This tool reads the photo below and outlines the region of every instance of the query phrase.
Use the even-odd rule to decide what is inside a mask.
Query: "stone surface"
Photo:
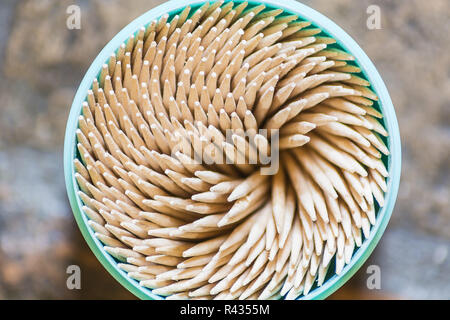
[[[73,219],[66,195],[62,165],[62,152],[65,124],[75,91],[89,65],[106,43],[130,21],[163,1],[145,0],[76,0],[1,0],[0,6],[0,299],[17,298],[106,298],[134,298],[105,271],[84,242]],[[338,298],[450,298],[449,258],[450,242],[450,106],[450,45],[444,36],[450,33],[450,3],[445,0],[422,1],[366,0],[361,1],[349,0],[334,1],[320,0],[302,1],[332,19],[353,37],[376,65],[388,88],[396,110],[402,138],[402,180],[396,207],[391,221],[379,245],[369,260],[344,288],[332,297]],[[82,272],[82,290],[69,291],[66,286],[66,267],[72,264],[80,265]],[[382,273],[382,290],[366,290],[366,267],[372,264],[380,265]],[[67,6],[75,3],[81,7],[81,30],[68,30],[66,26]],[[366,27],[367,7],[374,4],[381,8],[381,30],[370,30]]]

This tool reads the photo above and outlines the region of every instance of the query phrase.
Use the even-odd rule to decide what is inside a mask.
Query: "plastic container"
[[[371,254],[381,237],[390,219],[396,200],[399,185],[401,169],[401,145],[398,125],[393,105],[384,83],[375,67],[368,57],[353,39],[337,25],[325,16],[314,10],[294,0],[266,0],[262,1],[248,1],[249,6],[263,4],[270,8],[280,8],[293,14],[298,15],[300,19],[310,21],[312,25],[320,28],[338,42],[335,46],[355,56],[355,64],[361,68],[365,77],[371,84],[371,89],[379,96],[379,101],[373,105],[383,114],[384,125],[390,136],[384,140],[391,154],[383,159],[390,175],[387,181],[388,190],[385,196],[385,206],[377,211],[377,221],[371,230],[370,237],[365,239],[361,247],[356,249],[350,263],[345,267],[340,275],[335,275],[331,266],[325,282],[321,287],[315,287],[305,296],[299,299],[324,299],[341,287],[363,264]],[[66,188],[74,216],[85,239],[97,258],[113,277],[137,297],[143,299],[163,299],[163,297],[153,294],[151,290],[141,286],[137,281],[128,277],[126,273],[117,267],[117,261],[104,250],[101,242],[94,236],[94,232],[87,223],[88,219],[81,209],[83,205],[81,200],[77,194],[79,188],[74,176],[75,172],[73,160],[77,156],[75,132],[78,126],[78,117],[81,112],[81,106],[93,81],[97,77],[103,65],[117,48],[142,26],[166,13],[170,15],[176,14],[189,4],[193,9],[201,5],[206,1],[192,0],[171,0],[147,12],[133,21],[118,33],[104,48],[95,59],[86,73],[78,89],[72,105],[66,129],[64,152],[64,165]]]

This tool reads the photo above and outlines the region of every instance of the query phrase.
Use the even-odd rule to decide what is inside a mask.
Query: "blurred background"
[[[155,0],[1,0],[0,5],[0,284],[0,299],[135,299],[105,271],[86,245],[74,221],[66,194],[62,164],[64,129],[74,94],[87,68],[106,43],[131,20],[164,1]],[[450,31],[450,2],[446,0],[363,0],[303,0],[306,4],[332,19],[353,37],[372,60],[386,83],[395,107],[401,131],[403,158],[402,178],[397,203],[388,228],[370,259],[350,281],[331,298],[356,299],[372,298],[425,299],[450,299],[450,62],[450,43],[446,38]],[[68,290],[66,286],[66,267],[72,264],[80,265],[82,274],[82,290]],[[66,27],[67,7],[73,3],[81,7],[81,30],[70,30]],[[381,30],[369,30],[366,25],[368,5],[377,4],[381,10]],[[367,290],[367,267],[373,264],[381,267],[381,290]]]

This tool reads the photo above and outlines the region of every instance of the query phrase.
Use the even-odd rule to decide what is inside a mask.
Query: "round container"
[[[346,265],[340,275],[333,274],[333,266],[330,267],[327,279],[321,287],[315,287],[305,296],[299,299],[324,299],[341,287],[363,264],[371,254],[381,237],[388,223],[395,204],[400,180],[401,166],[401,145],[398,125],[393,105],[384,83],[375,67],[368,57],[353,39],[337,25],[325,16],[314,10],[294,0],[265,0],[261,1],[248,1],[249,6],[265,4],[267,8],[280,8],[292,14],[298,15],[301,20],[311,21],[312,25],[319,28],[338,42],[334,46],[349,53],[355,57],[354,63],[362,69],[362,74],[371,84],[370,88],[378,95],[379,100],[373,104],[383,115],[384,126],[390,135],[384,141],[390,152],[390,156],[384,156],[383,160],[389,172],[387,183],[388,190],[385,195],[385,207],[377,208],[377,218],[376,223],[371,230],[370,237],[366,238],[361,247],[356,249],[350,263]],[[77,156],[75,132],[78,126],[78,117],[81,113],[82,103],[85,99],[94,79],[98,76],[102,66],[109,58],[110,54],[115,51],[133,33],[137,32],[139,28],[167,13],[171,16],[179,12],[189,5],[193,9],[202,5],[206,1],[192,0],[171,0],[147,12],[133,21],[118,33],[104,48],[95,59],[86,73],[78,89],[72,105],[66,129],[64,149],[64,165],[66,188],[74,216],[85,239],[97,258],[113,277],[137,297],[143,299],[164,299],[148,289],[139,285],[137,281],[128,277],[126,273],[117,267],[117,261],[104,250],[102,244],[95,236],[93,231],[87,223],[88,219],[82,210],[83,204],[77,193],[79,188],[75,178],[75,171],[73,161]]]

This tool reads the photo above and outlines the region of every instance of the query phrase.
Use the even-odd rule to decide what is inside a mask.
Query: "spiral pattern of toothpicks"
[[[377,98],[348,53],[338,49],[334,40],[309,23],[283,10],[230,2],[216,1],[192,10],[189,6],[171,18],[166,14],[144,26],[123,43],[104,65],[83,103],[76,133],[79,158],[74,160],[79,191],[90,226],[106,251],[119,261],[119,267],[154,293],[172,299],[291,299],[307,294],[314,286],[321,286],[330,274],[339,274],[350,261],[355,248],[360,246],[376,221],[376,211],[383,205],[388,173],[382,160],[389,152],[382,139],[387,133],[379,119],[383,115],[373,106]],[[271,174],[262,174],[271,165],[261,159],[262,153],[278,160],[276,171]]]

